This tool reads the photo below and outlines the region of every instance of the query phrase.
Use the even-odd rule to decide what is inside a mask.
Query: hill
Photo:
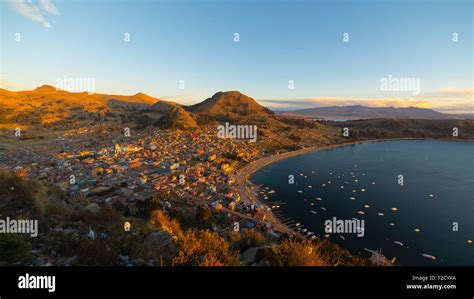
[[[31,127],[38,129],[50,127],[67,127],[88,124],[92,122],[133,122],[139,124],[151,124],[162,125],[177,128],[188,128],[197,126],[193,118],[178,104],[158,99],[142,93],[138,93],[132,96],[100,94],[96,93],[92,94],[85,92],[75,93],[57,89],[52,86],[44,85],[33,90],[16,92],[0,89],[0,127],[22,126]]]
[[[234,122],[267,124],[274,123],[276,119],[273,112],[257,103],[254,99],[237,91],[230,91],[226,92],[218,92],[211,97],[202,102],[188,107],[188,111],[196,114],[201,122]]]

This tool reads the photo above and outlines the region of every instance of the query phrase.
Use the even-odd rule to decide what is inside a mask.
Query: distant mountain
[[[358,105],[352,106],[337,106],[305,109],[285,112],[280,114],[287,115],[317,118],[336,118],[363,119],[386,118],[400,118],[423,119],[474,119],[474,115],[470,114],[446,114],[431,109],[411,107],[405,108],[383,107],[370,107]]]

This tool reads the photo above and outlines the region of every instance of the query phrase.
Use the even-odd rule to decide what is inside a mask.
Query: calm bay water
[[[293,157],[267,166],[253,175],[252,179],[254,183],[275,190],[275,194],[269,194],[268,202],[282,201],[281,209],[284,215],[292,218],[320,237],[324,236],[324,221],[331,218],[346,219],[356,218],[365,220],[365,237],[358,237],[354,234],[343,234],[345,241],[336,234],[331,234],[331,240],[349,249],[352,253],[370,256],[363,248],[375,250],[382,249],[382,253],[389,258],[397,257],[397,265],[474,265],[474,244],[469,245],[466,240],[474,240],[474,142],[407,140],[368,143],[349,146]],[[435,255],[436,260],[427,259],[422,254]],[[289,175],[294,175],[295,184],[289,184]],[[400,187],[398,175],[403,175],[404,184]],[[364,211],[366,215],[360,215],[357,211]],[[403,246],[397,245],[394,241],[402,242]],[[391,211],[393,207],[397,208],[397,212]],[[323,198],[318,202],[317,197]]]

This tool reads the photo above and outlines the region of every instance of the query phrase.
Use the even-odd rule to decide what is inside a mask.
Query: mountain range
[[[432,109],[412,107],[405,108],[383,107],[370,107],[358,105],[354,105],[352,106],[337,106],[313,108],[281,112],[279,114],[303,117],[318,118],[336,118],[359,119],[390,118],[431,119],[474,119],[474,114],[448,114],[439,112]]]

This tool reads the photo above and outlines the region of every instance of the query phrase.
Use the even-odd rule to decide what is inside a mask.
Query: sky
[[[468,0],[409,0],[309,1],[223,0],[219,1],[179,0],[156,1],[148,0],[1,0],[0,87],[10,90],[30,90],[45,84],[56,86],[62,77],[76,80],[93,79],[95,92],[113,94],[133,94],[142,92],[158,98],[189,104],[204,100],[219,91],[238,90],[254,98],[264,105],[274,109],[292,109],[324,106],[361,104],[370,106],[421,107],[452,113],[473,112],[473,27],[474,1]]]

